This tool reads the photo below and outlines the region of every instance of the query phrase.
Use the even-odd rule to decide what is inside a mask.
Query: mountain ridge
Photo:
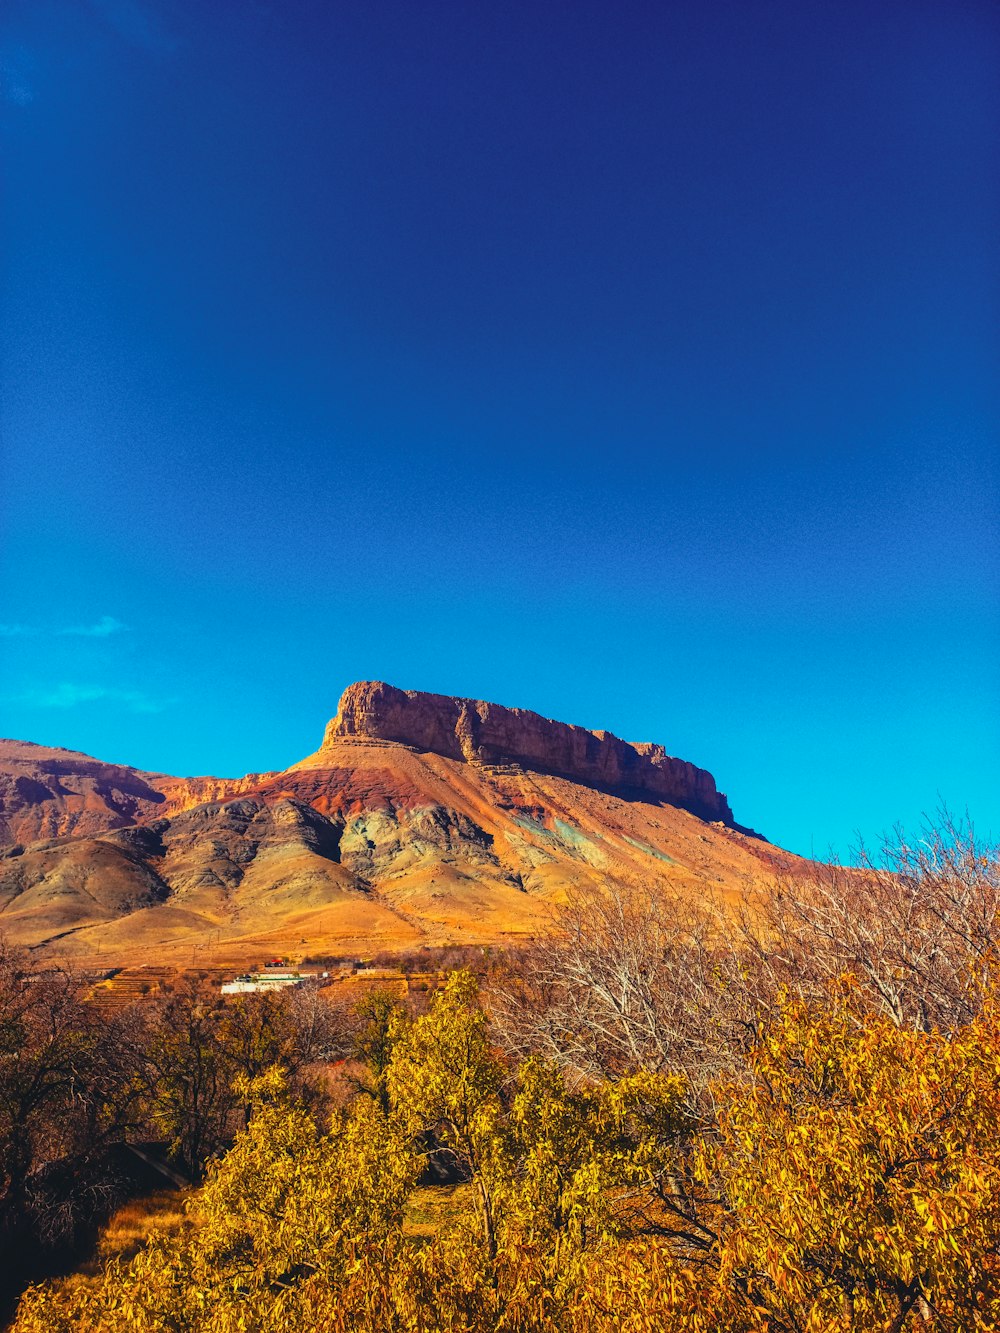
[[[364,681],[349,686],[342,694],[335,717],[328,723],[317,758],[336,743],[350,737],[386,740],[486,767],[513,764],[600,788],[645,791],[708,818],[734,824],[731,808],[708,771],[669,755],[661,744],[626,742],[606,730],[592,730],[550,719],[530,710],[514,708],[475,699],[399,689],[380,681]]]
[[[490,941],[539,933],[554,903],[576,890],[617,884],[661,884],[678,893],[737,893],[795,865],[797,859],[737,825],[711,774],[650,744],[638,744],[483,701],[403,690],[368,680],[348,686],[316,752],[286,769],[234,779],[152,774],[56,747],[0,741],[0,931],[36,949],[120,957],[151,949],[158,955],[197,948],[241,959],[267,949],[409,947],[418,942]]]

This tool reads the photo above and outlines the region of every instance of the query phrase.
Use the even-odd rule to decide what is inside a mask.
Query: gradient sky
[[[315,748],[345,684],[363,678],[517,705],[666,748],[712,770],[740,819],[799,852],[837,850],[946,801],[1000,835],[1000,470],[997,453],[1000,280],[1000,12],[993,2],[772,0],[480,4],[471,0],[7,0],[0,39],[4,163],[0,599],[0,734],[67,746],[152,770],[230,775],[285,766]]]

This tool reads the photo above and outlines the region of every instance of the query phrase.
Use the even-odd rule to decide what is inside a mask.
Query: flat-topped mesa
[[[320,755],[346,737],[401,743],[455,760],[487,765],[515,764],[593,787],[625,793],[643,793],[688,810],[702,818],[734,825],[732,811],[709,772],[667,754],[660,744],[630,744],[605,731],[590,731],[582,727],[553,721],[528,710],[509,708],[483,701],[402,690],[381,682],[358,682],[343,693],[336,714],[327,727]]]

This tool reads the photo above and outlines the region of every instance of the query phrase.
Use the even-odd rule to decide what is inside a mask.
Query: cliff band
[[[336,716],[329,722],[318,760],[345,738],[367,738],[399,743],[461,761],[487,766],[512,764],[604,790],[645,794],[689,810],[705,819],[733,823],[732,811],[709,772],[667,754],[662,745],[626,742],[606,731],[594,731],[547,719],[536,713],[478,700],[402,690],[381,682],[363,682],[350,686],[342,696]]]

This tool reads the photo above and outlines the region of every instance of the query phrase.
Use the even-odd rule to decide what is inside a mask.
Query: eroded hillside
[[[684,894],[740,893],[769,883],[797,860],[737,825],[711,774],[652,745],[631,745],[606,732],[593,732],[485,702],[402,691],[379,682],[362,682],[348,688],[317,752],[284,771],[231,780],[153,775],[67,751],[8,741],[0,743],[0,932],[35,949],[115,963],[157,957],[242,960],[268,949],[282,953],[339,952],[446,942],[489,942],[536,933],[547,924],[552,903],[589,884],[656,881]]]

